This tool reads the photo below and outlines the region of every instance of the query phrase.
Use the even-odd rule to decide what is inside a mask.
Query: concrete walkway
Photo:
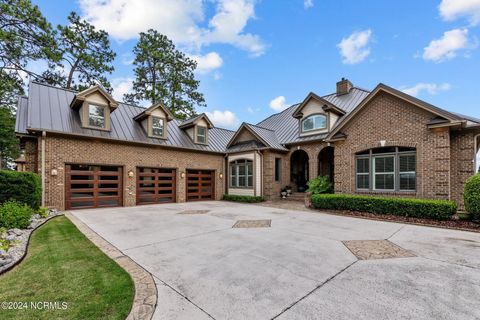
[[[158,303],[153,319],[480,319],[480,234],[329,215],[315,212],[308,212],[218,201],[191,203],[73,211],[74,215],[128,256],[152,273],[158,289]],[[237,220],[271,220],[270,228],[231,228]],[[359,260],[353,252],[359,256],[376,259]],[[390,240],[360,242],[354,240]]]

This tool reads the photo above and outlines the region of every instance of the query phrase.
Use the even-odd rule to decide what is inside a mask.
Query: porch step
[[[305,198],[305,193],[293,193],[285,199],[282,200],[294,201],[303,202]]]

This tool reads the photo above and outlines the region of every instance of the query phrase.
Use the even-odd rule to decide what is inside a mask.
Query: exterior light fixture
[[[57,169],[52,169],[51,172],[52,177],[53,176],[57,176],[58,174],[58,173]]]
[[[220,173],[219,176],[220,179],[223,179],[223,173]]]
[[[181,172],[181,173],[180,175],[183,180],[185,177],[185,172]]]
[[[134,176],[134,172],[131,170],[129,170],[128,173],[128,177],[131,178]]]

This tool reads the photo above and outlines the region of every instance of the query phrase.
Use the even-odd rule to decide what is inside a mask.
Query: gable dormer
[[[209,129],[215,127],[206,114],[203,113],[199,115],[184,121],[180,124],[179,128],[185,130],[186,132],[195,143],[200,144],[208,144],[208,133]]]
[[[341,116],[345,115],[345,112],[323,98],[311,92],[297,108],[292,116],[299,120],[299,128],[300,136],[304,136],[318,134],[326,133],[330,131]]]
[[[160,103],[158,103],[151,106],[140,113],[136,116],[134,118],[135,121],[139,122],[147,133],[148,136],[152,138],[165,139],[167,138],[168,130],[168,122],[174,119],[174,117],[170,110]]]
[[[71,108],[79,113],[82,127],[92,129],[99,130],[110,131],[110,114],[118,107],[118,103],[113,98],[101,85],[96,85],[92,87],[76,94],[70,105]]]

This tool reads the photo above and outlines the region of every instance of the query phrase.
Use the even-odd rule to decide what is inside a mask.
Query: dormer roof
[[[95,85],[83,91],[79,92],[75,94],[74,98],[70,104],[71,109],[78,109],[88,97],[94,93],[98,93],[103,96],[106,100],[110,109],[110,111],[114,111],[118,106],[119,104],[101,85]]]
[[[156,103],[138,114],[133,118],[136,121],[140,121],[144,119],[152,114],[154,110],[160,109],[165,113],[167,121],[170,121],[174,119],[174,115],[172,114],[170,110],[161,103]]]
[[[208,127],[208,129],[210,129],[214,128],[214,125],[205,113],[202,113],[198,115],[184,121],[178,126],[182,129],[184,129],[189,128],[196,125],[202,118],[207,123]]]
[[[325,111],[329,111],[337,114],[341,116],[345,114],[345,111],[341,109],[332,103],[312,92],[310,92],[304,100],[298,106],[295,110],[292,115],[295,118],[299,118],[303,117],[302,110],[312,99],[318,101],[321,105],[322,103],[322,109]]]

